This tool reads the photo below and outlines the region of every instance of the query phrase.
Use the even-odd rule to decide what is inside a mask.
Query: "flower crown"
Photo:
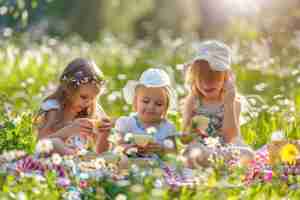
[[[101,86],[105,84],[106,80],[105,82],[103,75],[101,75],[101,74],[97,76],[97,75],[90,76],[86,75],[81,71],[77,71],[72,77],[67,77],[69,76],[64,75],[61,79],[62,82],[71,83],[76,87],[79,87],[80,85],[89,83],[96,84]]]

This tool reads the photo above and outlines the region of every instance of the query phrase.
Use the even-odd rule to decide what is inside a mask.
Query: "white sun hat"
[[[177,105],[177,97],[176,93],[172,88],[170,79],[168,75],[164,70],[156,68],[150,68],[143,72],[139,80],[140,81],[129,80],[123,89],[123,93],[125,100],[128,104],[132,104],[134,99],[137,86],[141,85],[145,87],[152,88],[164,87],[167,90],[169,98],[169,109],[174,110],[176,109]]]
[[[201,42],[201,43],[195,46],[196,52],[194,58],[192,59],[192,63],[198,60],[203,60],[207,61],[210,65],[211,69],[215,71],[225,71],[230,70],[231,60],[231,49],[225,44],[221,42],[214,40],[209,40],[207,41]]]

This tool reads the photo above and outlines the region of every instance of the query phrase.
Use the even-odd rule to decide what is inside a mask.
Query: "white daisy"
[[[127,200],[127,196],[123,194],[118,194],[115,199],[116,200]]]
[[[167,139],[163,141],[163,145],[164,147],[169,149],[173,149],[175,146],[174,142],[170,139]]]
[[[205,144],[210,148],[215,148],[221,145],[220,144],[219,138],[215,137],[217,138],[212,137],[208,137],[204,139]]]
[[[284,139],[285,137],[283,131],[280,130],[278,131],[273,132],[271,137],[271,141],[279,141]]]
[[[131,133],[127,133],[124,138],[125,143],[126,142],[130,142],[133,137],[133,134]]]
[[[41,140],[37,143],[36,148],[36,152],[41,153],[50,153],[53,149],[53,144],[51,140],[47,139],[42,139],[44,140]]]
[[[156,133],[157,131],[158,130],[154,127],[150,127],[146,129],[146,131],[147,133],[152,135]]]
[[[53,164],[58,165],[62,162],[62,159],[60,155],[56,153],[54,153],[51,158],[51,159],[53,163]]]

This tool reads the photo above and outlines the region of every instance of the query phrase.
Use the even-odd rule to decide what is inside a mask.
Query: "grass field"
[[[180,98],[186,94],[182,78],[182,64],[188,61],[191,57],[191,43],[179,40],[166,40],[159,46],[153,46],[145,41],[129,46],[116,40],[115,38],[108,36],[100,42],[90,44],[74,39],[59,41],[47,37],[40,43],[29,42],[25,39],[4,41],[0,46],[0,122],[4,128],[0,128],[0,154],[7,150],[20,149],[33,153],[35,145],[35,131],[32,125],[32,116],[36,113],[43,98],[55,89],[59,74],[69,61],[77,57],[84,57],[94,59],[104,73],[108,83],[106,92],[99,100],[106,112],[114,118],[128,114],[132,108],[122,99],[122,88],[129,79],[137,79],[143,70],[149,67],[163,67],[170,75]],[[239,93],[246,98],[242,118],[245,122],[241,127],[241,132],[245,142],[255,149],[261,147],[269,141],[272,133],[279,130],[283,131],[289,139],[299,139],[300,133],[299,127],[300,91],[300,68],[299,49],[291,45],[279,50],[271,48],[261,43],[244,41],[230,43],[234,50],[233,69],[236,75]],[[131,185],[122,187],[108,181],[90,183],[98,192],[82,188],[83,199],[125,199],[120,193],[126,195],[128,199],[209,199],[281,199],[297,199],[300,195],[299,190],[290,189],[290,183],[284,184],[277,179],[267,183],[257,183],[250,186],[240,186],[242,173],[235,173],[231,175],[225,175],[217,170],[208,173],[207,179],[195,189],[189,189],[185,187],[176,191],[164,188],[154,189],[155,176],[151,176],[140,183],[136,177],[131,178]],[[49,173],[42,185],[34,178],[24,177],[17,182],[13,175],[7,176],[6,171],[1,171],[0,186],[0,199],[41,199],[51,194],[51,199],[60,199],[67,189],[55,185],[55,175]],[[170,113],[170,117],[180,131],[180,113]],[[296,175],[290,182],[297,184],[300,180],[300,176]],[[142,187],[142,192],[135,192],[133,186]],[[237,187],[230,187],[224,186],[224,180]],[[155,196],[156,189],[161,196]]]

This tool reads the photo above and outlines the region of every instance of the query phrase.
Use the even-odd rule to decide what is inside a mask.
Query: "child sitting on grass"
[[[60,77],[60,82],[58,87],[54,93],[45,99],[41,105],[40,111],[37,117],[38,127],[38,139],[49,139],[52,141],[55,151],[62,154],[72,154],[85,146],[87,137],[94,143],[96,143],[96,152],[100,153],[108,149],[108,142],[107,138],[112,125],[108,117],[103,110],[97,103],[98,97],[104,89],[104,81],[102,73],[94,62],[81,58],[77,58],[68,64]],[[95,120],[100,121],[100,125],[95,129]]]
[[[122,145],[127,149],[134,147],[137,148],[139,154],[163,153],[176,151],[175,141],[173,137],[176,133],[175,126],[167,120],[167,112],[169,108],[176,106],[176,95],[172,89],[169,77],[165,71],[156,68],[152,68],[143,72],[139,80],[140,81],[129,81],[124,89],[124,93],[125,99],[128,103],[133,105],[133,109],[135,112],[133,115],[120,117],[116,122],[115,127],[117,132],[119,132],[123,137]],[[126,144],[126,137],[129,133],[136,142],[132,143]],[[150,135],[152,137],[146,137]]]
[[[241,105],[239,97],[237,95],[233,73],[231,69],[231,51],[228,46],[218,41],[205,41],[200,44],[197,50],[196,55],[188,65],[186,81],[190,87],[189,93],[185,100],[183,108],[183,138],[190,135],[192,131],[196,132],[199,136],[187,147],[185,155],[189,158],[192,157],[197,157],[197,160],[205,160],[205,154],[210,154],[206,146],[205,139],[211,137],[220,139],[221,144],[231,144],[238,145],[242,144],[240,136],[240,119]],[[240,150],[246,155],[248,151],[244,147]],[[198,157],[194,155],[190,155],[193,152],[201,152]],[[196,128],[192,123],[197,121]],[[251,156],[251,150],[249,150],[249,159]]]

